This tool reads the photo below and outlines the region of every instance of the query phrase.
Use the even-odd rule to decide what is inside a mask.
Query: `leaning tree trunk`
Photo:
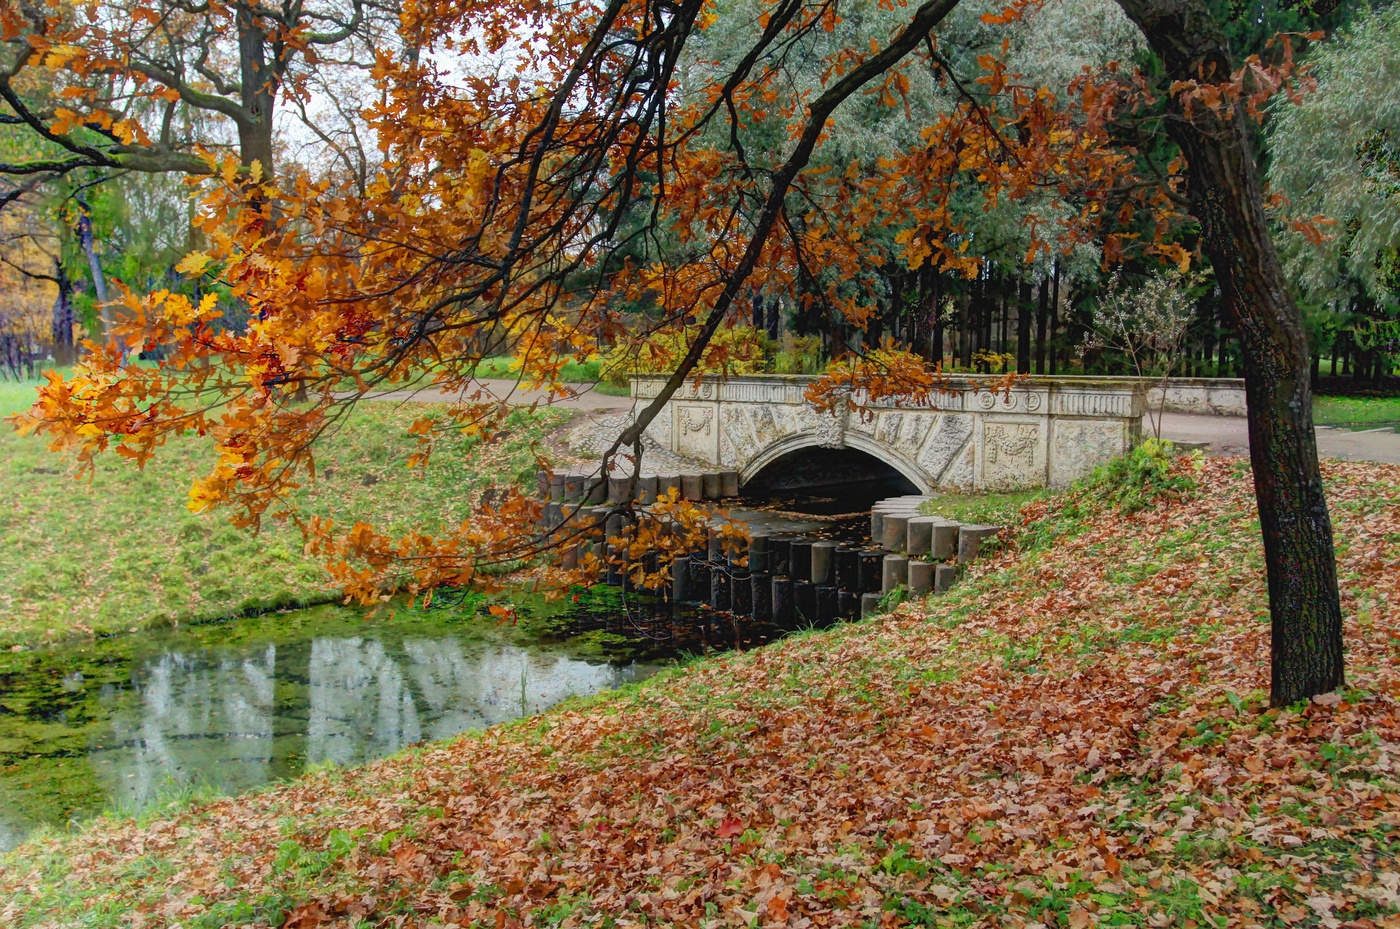
[[[1335,689],[1343,683],[1342,625],[1332,532],[1318,461],[1312,420],[1309,357],[1301,314],[1288,294],[1282,270],[1261,206],[1261,188],[1243,117],[1236,111],[1222,117],[1198,104],[1188,118],[1178,109],[1169,128],[1186,159],[1191,210],[1202,225],[1204,241],[1241,346],[1246,384],[1251,459],[1266,559],[1272,624],[1271,703],[1277,706]],[[1228,81],[1232,66],[1227,47],[1203,0],[1117,0],[1137,23],[1173,80]]]

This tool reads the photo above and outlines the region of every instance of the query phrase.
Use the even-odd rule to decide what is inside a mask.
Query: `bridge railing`
[[[745,480],[782,455],[809,446],[858,448],[887,462],[925,492],[938,488],[984,490],[1065,484],[1131,447],[1140,438],[1146,402],[1146,384],[1138,379],[1028,376],[1006,389],[1000,376],[952,375],[942,388],[917,398],[866,403],[859,393],[852,397],[855,409],[819,414],[804,397],[815,377],[796,375],[745,375],[726,378],[707,377],[685,382],[649,427],[648,436],[674,452],[708,464],[738,470]],[[657,397],[665,377],[642,375],[632,378],[632,395],[640,402]]]

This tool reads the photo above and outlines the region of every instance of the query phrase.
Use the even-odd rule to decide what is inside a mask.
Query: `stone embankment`
[[[904,587],[913,597],[945,592],[956,582],[959,566],[976,558],[987,539],[994,537],[1001,527],[960,523],[918,512],[928,497],[907,496],[882,500],[872,507],[869,538],[854,542],[755,530],[738,551],[713,534],[704,546],[670,561],[670,586],[656,593],[663,602],[700,606],[784,628],[819,626],[873,614],[885,597]],[[537,490],[544,505],[540,527],[549,532],[572,533],[560,548],[559,565],[571,570],[585,551],[597,553],[607,561],[606,583],[627,589],[632,583],[615,554],[611,540],[623,535],[625,515],[619,505],[633,498],[642,508],[673,488],[686,500],[717,501],[738,496],[738,473],[731,471],[626,479],[540,471]],[[653,575],[662,566],[657,553],[642,557],[644,571]]]

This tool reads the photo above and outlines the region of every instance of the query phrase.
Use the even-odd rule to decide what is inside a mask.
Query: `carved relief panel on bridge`
[[[709,403],[675,403],[675,422],[673,436],[674,450],[680,454],[713,464],[719,463],[719,429],[717,420],[717,405]]]
[[[1041,425],[1037,423],[1018,423],[988,422],[983,425],[982,470],[981,487],[989,489],[1035,486],[1044,482],[1046,451]]]

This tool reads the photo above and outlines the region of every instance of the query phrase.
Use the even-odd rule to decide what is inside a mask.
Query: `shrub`
[[[1117,506],[1121,512],[1130,513],[1152,506],[1160,499],[1184,497],[1198,489],[1195,473],[1199,470],[1201,454],[1195,451],[1188,456],[1177,455],[1170,442],[1150,437],[1123,456],[1114,459],[1099,468],[1086,480],[1085,490]]]

